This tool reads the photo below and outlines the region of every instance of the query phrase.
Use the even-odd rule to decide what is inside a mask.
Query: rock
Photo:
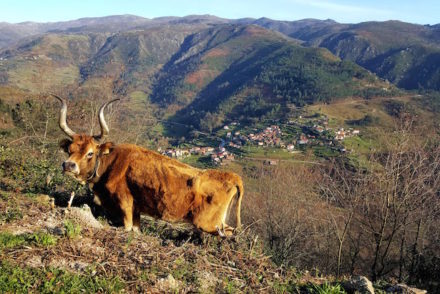
[[[197,276],[199,283],[200,288],[199,289],[201,293],[213,293],[214,290],[217,284],[219,284],[220,280],[216,277],[216,275],[208,271],[202,271],[197,273]]]
[[[162,291],[166,293],[172,292],[176,292],[177,291],[179,287],[179,284],[170,273],[167,277],[168,278],[161,278],[157,283],[157,285],[160,291]]]
[[[428,293],[426,292],[428,291],[410,287],[405,284],[398,284],[388,287],[386,290],[386,292],[393,293],[412,294],[423,294]]]
[[[38,255],[35,255],[24,261],[25,265],[30,267],[34,267],[34,268],[43,266],[42,259],[42,257]]]
[[[343,288],[349,293],[374,294],[374,288],[371,281],[370,281],[364,276],[354,276],[349,280],[345,282],[342,283]]]
[[[76,220],[81,226],[86,227],[98,229],[102,229],[103,225],[94,217],[89,206],[85,205],[81,208],[75,207],[71,207],[70,209],[69,218]]]

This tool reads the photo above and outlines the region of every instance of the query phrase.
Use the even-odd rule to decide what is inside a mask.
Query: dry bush
[[[251,225],[251,230],[260,236],[264,241],[268,251],[277,263],[302,267],[320,263],[320,257],[316,253],[321,252],[323,248],[322,235],[325,230],[319,216],[324,207],[312,189],[318,178],[314,170],[305,165],[282,164],[274,167],[259,165],[255,166],[248,172],[246,196],[243,205],[243,214],[244,222]]]

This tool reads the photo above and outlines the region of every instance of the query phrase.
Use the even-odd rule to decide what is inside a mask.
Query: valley
[[[306,19],[295,21],[284,21],[265,18],[226,19],[208,15],[146,19],[131,14],[48,23],[0,23],[0,237],[0,291],[64,291],[69,288],[99,292],[140,291],[233,293],[237,292],[316,293],[322,288],[340,293],[348,277],[360,275],[369,277],[380,294],[398,281],[438,293],[439,262],[440,116],[440,25],[419,25],[395,21],[344,24],[329,20]],[[104,102],[117,98],[121,99],[106,108],[105,115],[110,131],[108,141],[116,143],[133,143],[202,169],[211,168],[235,172],[243,178],[245,189],[242,210],[244,229],[234,240],[224,240],[189,229],[180,223],[170,224],[147,217],[142,217],[142,231],[137,235],[124,232],[95,204],[89,188],[64,175],[59,167],[66,157],[58,146],[64,135],[58,126],[59,104],[50,93],[66,98],[68,107],[67,122],[75,132],[93,135],[100,131],[96,112]],[[77,194],[72,209],[65,208],[72,191]],[[9,275],[28,282],[10,284]],[[91,218],[85,221],[75,217],[75,213]],[[58,262],[52,257],[54,252],[63,258]],[[40,282],[46,277],[55,277],[47,283]]]

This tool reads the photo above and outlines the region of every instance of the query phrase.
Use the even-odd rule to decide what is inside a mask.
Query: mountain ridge
[[[286,21],[274,20],[264,17],[257,19],[252,18],[226,19],[211,15],[191,15],[183,17],[161,17],[150,19],[132,15],[117,15],[104,17],[92,17],[63,22],[41,23],[27,22],[16,24],[0,23],[0,50],[5,50],[20,40],[48,33],[69,34],[105,33],[114,34],[166,26],[171,28],[186,27],[194,33],[202,29],[214,27],[220,25],[258,25],[297,40],[307,47],[325,47],[340,58],[352,61],[404,89],[440,89],[440,73],[438,63],[440,51],[440,29],[439,24],[429,25],[420,25],[393,20],[380,22],[372,21],[353,24],[345,24],[330,20],[305,19],[294,21]]]

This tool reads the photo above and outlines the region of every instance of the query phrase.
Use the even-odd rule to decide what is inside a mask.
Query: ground
[[[57,201],[57,205],[51,206],[50,197],[45,195],[25,194],[2,191],[0,203],[1,220],[0,241],[1,274],[0,279],[0,292],[58,292],[62,291],[77,292],[85,291],[98,292],[133,292],[166,293],[170,292],[189,293],[225,293],[265,291],[282,293],[293,288],[294,272],[277,267],[263,254],[258,241],[254,240],[244,233],[236,239],[221,240],[217,237],[195,231],[187,224],[170,225],[166,223],[143,218],[142,233],[125,232],[120,228],[109,225],[105,219],[97,220],[93,217],[88,206],[79,201],[70,210],[60,205],[64,201]]]

